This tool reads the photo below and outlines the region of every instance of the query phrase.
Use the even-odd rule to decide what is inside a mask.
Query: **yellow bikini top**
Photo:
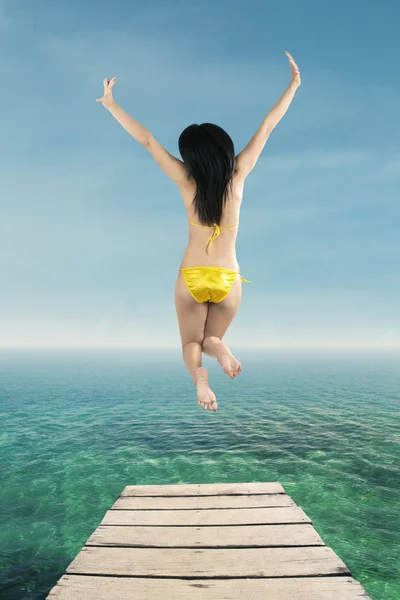
[[[189,220],[189,224],[190,223],[197,226],[208,228],[215,227],[214,231],[212,235],[209,239],[207,248],[209,244],[210,250],[210,255],[211,253],[211,247],[213,242],[217,237],[221,235],[220,229],[233,229],[238,227],[238,225],[236,225],[229,227],[222,227],[215,223],[214,222],[213,226],[208,226],[197,223]]]

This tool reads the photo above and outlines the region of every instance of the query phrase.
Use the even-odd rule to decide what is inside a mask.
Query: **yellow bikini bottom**
[[[236,277],[240,273],[234,270],[221,267],[207,266],[198,266],[196,267],[181,268],[182,274],[186,285],[191,295],[198,303],[209,302],[217,303],[222,301],[228,294]],[[241,281],[250,283],[250,281],[241,277]]]

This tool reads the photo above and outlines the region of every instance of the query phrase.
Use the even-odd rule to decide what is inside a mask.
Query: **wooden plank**
[[[216,577],[232,578],[243,577],[285,577],[350,574],[348,568],[332,549],[325,546],[313,547],[267,548],[221,549],[190,549],[91,547],[86,545],[67,568],[67,574],[107,575],[118,576],[209,578]]]
[[[133,509],[137,510],[142,509],[163,510],[168,509],[172,510],[181,509],[202,509],[233,508],[237,509],[246,508],[296,506],[293,500],[286,494],[260,494],[256,495],[251,495],[203,496],[169,497],[137,497],[127,496],[118,498],[112,507],[113,510],[122,509]]]
[[[251,494],[286,493],[280,482],[252,482],[250,483],[230,483],[208,484],[182,484],[160,485],[126,486],[120,496],[183,496],[188,495],[192,496],[203,495],[210,495],[214,496],[219,495],[244,494],[246,495]]]
[[[64,575],[47,596],[48,600],[188,600],[257,600],[371,600],[371,598],[357,581],[348,577],[329,577],[274,579],[242,579],[214,580],[206,579],[194,580],[103,577],[71,575]]]
[[[232,509],[200,510],[165,510],[161,511],[133,510],[108,510],[100,525],[145,525],[164,526],[178,525],[182,526],[231,525],[269,524],[290,523],[312,523],[309,518],[300,507],[287,507],[243,509],[238,510]]]
[[[115,526],[99,526],[87,541],[85,545],[110,546],[179,547],[217,547],[278,546],[297,546],[326,545],[310,523],[299,525],[274,525],[195,527],[167,527]]]

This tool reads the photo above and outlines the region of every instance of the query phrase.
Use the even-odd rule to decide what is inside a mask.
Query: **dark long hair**
[[[179,150],[184,163],[196,183],[197,188],[193,203],[195,212],[201,224],[211,226],[215,223],[220,224],[223,207],[226,201],[229,189],[232,185],[232,179],[235,163],[235,154],[233,141],[224,129],[212,123],[204,123],[200,125],[193,124],[184,129],[179,138]]]

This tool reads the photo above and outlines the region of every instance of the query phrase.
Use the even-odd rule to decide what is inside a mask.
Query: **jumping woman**
[[[217,411],[217,403],[215,395],[209,387],[207,370],[202,365],[202,352],[209,356],[216,358],[226,375],[233,379],[242,371],[241,365],[222,340],[237,312],[242,298],[242,281],[249,282],[241,277],[235,246],[245,179],[255,165],[272,131],[287,111],[301,82],[299,70],[291,55],[286,51],[292,74],[291,82],[277,103],[270,111],[246,147],[235,158],[234,145],[229,135],[219,126],[209,123],[189,125],[180,135],[178,145],[183,162],[170,154],[152,135],[149,131],[123,111],[113,98],[112,89],[116,81],[115,77],[111,80],[104,79],[104,96],[95,101],[102,103],[122,126],[141,144],[145,147],[165,172],[178,186],[186,209],[189,226],[189,241],[179,268],[175,289],[175,304],[180,331],[183,359],[196,387],[198,404],[206,410]]]

